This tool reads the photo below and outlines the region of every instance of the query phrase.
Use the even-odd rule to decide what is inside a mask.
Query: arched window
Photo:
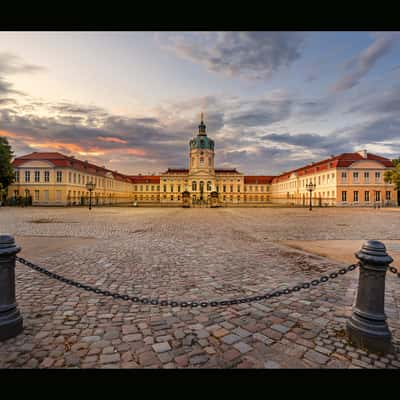
[[[192,191],[197,191],[197,185],[196,181],[193,181],[192,184]]]
[[[207,191],[211,191],[212,189],[211,185],[211,181],[208,181],[207,184]]]
[[[200,183],[200,192],[203,192],[204,190],[204,183],[202,180]]]

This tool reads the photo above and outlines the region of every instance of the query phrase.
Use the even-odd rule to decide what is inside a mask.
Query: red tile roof
[[[278,176],[274,177],[273,182],[274,183],[288,179],[292,173],[297,173],[298,176],[303,176],[332,168],[348,167],[352,164],[357,161],[364,160],[372,160],[377,161],[381,163],[386,167],[393,167],[392,161],[384,157],[383,157],[369,153],[367,153],[367,159],[357,152],[353,153],[343,153],[339,155],[311,164],[286,172]]]
[[[189,171],[188,169],[184,168],[168,168],[168,170],[164,173],[188,173]]]
[[[244,176],[244,184],[267,184],[271,183],[274,176]]]
[[[137,184],[150,183],[155,184],[159,184],[160,182],[160,176],[148,175],[136,175],[134,176],[129,176],[130,179],[132,183]]]
[[[104,177],[109,173],[113,173],[114,179],[125,182],[130,182],[129,177],[125,175],[118,172],[107,169],[88,162],[80,160],[70,156],[67,156],[57,152],[34,152],[20,157],[16,157],[12,163],[14,167],[17,167],[28,161],[34,160],[38,160],[47,161],[51,163],[56,167],[67,167],[72,168],[79,171]]]
[[[226,173],[235,173],[239,174],[239,172],[235,169],[237,168],[231,169],[226,169],[220,168],[216,168],[215,171],[215,173],[221,173],[219,174]]]

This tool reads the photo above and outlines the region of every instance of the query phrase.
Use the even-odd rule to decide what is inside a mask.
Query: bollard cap
[[[393,261],[392,257],[387,254],[385,245],[382,242],[374,240],[365,241],[361,249],[354,254],[357,258],[365,263],[368,263],[376,265],[385,265],[389,264]]]
[[[13,236],[6,234],[0,234],[0,255],[5,255],[14,254],[18,253],[21,249],[20,247],[16,246],[15,241]]]

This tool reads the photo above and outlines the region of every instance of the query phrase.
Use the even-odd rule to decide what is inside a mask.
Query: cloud
[[[350,70],[346,73],[333,85],[332,90],[336,92],[344,91],[350,89],[358,84],[361,79],[370,71],[378,60],[390,51],[393,46],[398,39],[400,34],[391,32],[389,33],[381,33],[376,35],[375,39],[371,45],[356,56],[347,62],[347,69]]]
[[[0,97],[11,94],[16,95],[23,95],[23,93],[14,89],[12,84],[6,80],[5,80],[4,76],[13,74],[26,73],[33,73],[38,72],[44,70],[44,67],[36,65],[25,63],[23,59],[18,56],[8,52],[0,52]]]
[[[40,72],[46,69],[42,66],[26,63],[22,58],[14,54],[7,52],[2,52],[0,55],[0,74],[10,74],[25,73],[29,73]]]
[[[274,73],[283,68],[288,67],[300,57],[305,34],[296,32],[267,32],[255,31],[253,32],[219,32],[187,33],[179,35],[158,35],[165,48],[173,51],[179,56],[204,65],[209,71],[251,79],[270,79]]]
[[[360,113],[368,115],[375,114],[382,114],[386,115],[391,114],[398,114],[400,111],[400,85],[397,85],[381,92],[377,92],[376,90],[372,90],[370,94],[359,98],[355,99],[354,103],[347,112],[350,113]]]

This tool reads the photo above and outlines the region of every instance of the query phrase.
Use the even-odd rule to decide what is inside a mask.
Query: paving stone
[[[108,364],[115,363],[120,361],[120,357],[119,353],[114,353],[116,354],[109,354],[103,355],[105,354],[100,355],[100,363],[103,364]]]
[[[233,334],[229,334],[227,335],[222,337],[222,342],[228,344],[232,344],[237,342],[241,340],[241,337],[237,335]]]
[[[252,335],[252,333],[240,327],[238,327],[232,331],[232,333],[241,337],[242,338],[246,338]]]
[[[313,350],[309,350],[304,354],[304,358],[318,364],[325,364],[329,359],[330,358],[326,356]]]
[[[142,334],[138,333],[136,334],[131,334],[123,336],[122,339],[125,342],[131,342],[140,341],[142,338]]]
[[[278,362],[271,360],[264,362],[264,368],[269,369],[277,369],[282,368],[281,364],[278,363]]]
[[[152,345],[152,348],[158,353],[162,353],[171,350],[171,347],[168,342],[164,342],[162,343],[157,343]]]
[[[284,334],[288,332],[291,329],[286,326],[278,324],[273,324],[275,325],[271,325],[271,329],[272,329]]]
[[[254,339],[259,341],[267,345],[274,343],[274,340],[271,339],[267,337],[266,336],[259,333],[252,334]]]
[[[191,363],[189,364],[195,365],[202,364],[206,363],[209,359],[210,358],[206,355],[198,355],[190,358],[189,362]]]
[[[239,342],[233,345],[241,354],[246,353],[252,350],[253,348],[247,344],[243,342]]]

